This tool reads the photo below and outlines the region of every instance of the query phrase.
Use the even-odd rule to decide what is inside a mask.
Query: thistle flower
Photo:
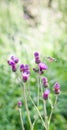
[[[43,76],[42,81],[44,87],[48,87],[49,83],[48,85],[48,80],[45,76],[44,78]]]
[[[20,67],[20,71],[23,72],[24,72],[24,64],[21,64]]]
[[[34,55],[35,59],[35,63],[38,64],[40,63],[40,57],[38,52],[35,52]]]
[[[20,67],[20,71],[24,73],[25,71],[27,74],[31,74],[30,73],[29,65],[25,64],[27,65],[21,64]]]
[[[17,68],[16,69],[16,65],[13,65],[12,67],[12,71],[15,72],[16,72]]]
[[[47,100],[50,92],[49,88],[48,90],[47,88],[43,94],[43,99]]]
[[[28,74],[30,74],[29,64],[28,66],[26,63],[25,68],[25,72]]]
[[[22,102],[20,101],[18,101],[18,107],[21,107],[22,106]]]
[[[9,60],[7,61],[10,66],[12,66],[16,63],[13,62],[15,61]]]
[[[13,56],[11,56],[11,60],[12,60],[16,63],[20,62],[19,61],[19,59],[17,57]]]
[[[55,94],[59,94],[60,92],[60,85],[57,81],[54,86],[54,90]]]
[[[12,67],[12,71],[15,72],[16,72],[17,68],[16,65],[19,61],[20,60],[16,57],[15,56],[11,56],[9,60],[7,61],[10,66]]]
[[[47,65],[41,62],[40,64],[39,62],[39,66],[38,64],[40,71],[47,70],[48,69]]]
[[[25,71],[22,75],[22,78],[24,82],[28,82],[27,81],[29,77],[29,73],[28,75]]]

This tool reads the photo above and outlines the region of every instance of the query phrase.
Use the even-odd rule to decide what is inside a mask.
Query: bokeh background
[[[9,56],[9,55],[14,54],[18,57],[20,58],[20,62],[23,63],[27,63],[31,65],[31,68],[33,67],[34,67],[34,63],[33,59],[34,59],[33,53],[36,51],[40,52],[40,53],[43,57],[47,56],[51,56],[56,58],[58,62],[51,63],[51,64],[47,62],[49,67],[49,69],[46,75],[49,79],[49,82],[51,86],[53,85],[55,81],[59,82],[61,86],[61,94],[59,97],[57,106],[52,118],[52,122],[50,126],[50,130],[67,130],[67,43],[66,39],[67,29],[67,0],[0,0],[0,130],[21,130],[21,127],[19,118],[19,114],[17,106],[17,102],[19,98],[24,102],[23,96],[21,99],[21,90],[18,83],[17,83],[15,75],[10,71],[12,70],[8,67],[7,60]],[[31,94],[32,94],[34,101],[36,98],[37,87],[36,84],[36,77],[35,73],[31,69],[32,73],[30,84],[31,88]],[[26,116],[26,112],[24,106],[24,104],[22,108],[23,119],[26,130],[29,130],[29,124]],[[38,118],[37,124],[36,122],[34,130],[44,130],[41,123],[39,119]],[[32,120],[33,120],[33,116],[36,115],[34,108],[30,102],[29,104],[29,108],[30,106]],[[49,105],[48,107],[48,113],[50,110]],[[41,108],[43,106],[40,106],[40,110]],[[45,63],[45,59],[44,57],[44,61]]]

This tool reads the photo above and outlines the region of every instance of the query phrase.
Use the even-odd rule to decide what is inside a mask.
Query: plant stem
[[[40,112],[32,99],[30,95],[29,96],[31,101],[37,111],[38,114],[41,120],[44,127],[46,128],[45,122],[44,121],[40,113]]]
[[[44,107],[44,116],[46,128],[46,130],[49,130],[47,129],[48,127],[48,120],[46,107],[46,101],[42,98],[43,103]],[[40,81],[41,93],[43,97],[43,87],[41,81],[41,80],[40,78]]]
[[[52,116],[54,109],[56,105],[58,96],[56,95],[55,103],[54,104],[51,110],[51,111],[48,122],[48,127],[49,127]]]
[[[32,127],[32,125],[30,117],[29,109],[28,108],[27,98],[26,94],[27,95],[25,83],[24,84],[24,93],[25,105],[27,113],[28,119],[30,125],[30,129],[33,130]]]
[[[38,87],[38,96],[37,105],[39,108],[39,98],[40,90],[39,92],[40,84],[40,76],[38,75],[37,79],[38,77],[38,85],[37,83]]]
[[[24,128],[23,120],[22,119],[22,115],[21,108],[19,108],[20,118],[22,129],[22,130],[26,130]]]

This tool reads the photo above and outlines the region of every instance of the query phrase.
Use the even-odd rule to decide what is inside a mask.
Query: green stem
[[[45,122],[44,121],[40,113],[40,112],[32,99],[30,95],[29,94],[30,99],[36,110],[41,120],[44,127],[46,128]]]
[[[43,103],[44,107],[44,116],[46,128],[46,130],[49,130],[47,129],[48,127],[48,120],[46,107],[46,101],[42,98]],[[41,81],[41,80],[40,78],[40,81],[41,93],[43,97],[43,87]]]
[[[21,108],[19,108],[20,118],[22,129],[22,130],[26,130],[24,128],[23,120],[22,119],[22,115]]]
[[[33,130],[32,127],[32,125],[30,117],[30,113],[28,107],[27,98],[26,94],[27,95],[25,83],[24,84],[24,93],[25,105],[27,113],[28,119],[30,125],[30,129]]]
[[[40,76],[38,75],[37,79],[38,77],[38,85],[37,83],[38,87],[38,96],[37,105],[39,108],[39,98],[40,90],[39,92],[40,84]]]
[[[49,127],[52,116],[54,109],[56,105],[58,96],[56,95],[55,103],[54,104],[51,110],[51,111],[48,122],[48,127]]]

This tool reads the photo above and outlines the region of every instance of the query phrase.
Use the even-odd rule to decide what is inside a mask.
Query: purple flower
[[[38,57],[39,55],[38,51],[37,53],[36,51],[34,54],[35,57]]]
[[[48,90],[47,88],[43,94],[43,98],[46,100],[47,100],[50,92],[49,88]]]
[[[20,67],[20,71],[23,72],[24,72],[24,64],[21,64]]]
[[[34,55],[35,59],[35,63],[38,64],[41,62],[40,59],[39,53],[37,52],[35,52]]]
[[[12,67],[12,71],[15,72],[16,72],[17,68],[16,69],[16,65],[19,61],[19,59],[14,56],[11,56],[9,60],[7,61],[10,66]]]
[[[13,56],[11,56],[11,60],[12,60],[16,63],[20,62],[19,61],[19,59],[17,57]]]
[[[18,107],[21,107],[22,106],[22,102],[20,101],[18,101]]]
[[[12,66],[16,63],[13,62],[15,61],[9,60],[7,61],[10,66]]]
[[[30,74],[29,64],[28,66],[26,63],[25,68],[25,72],[28,74]]]
[[[44,87],[48,87],[49,83],[48,85],[48,80],[45,76],[44,78],[43,76],[42,81]]]
[[[48,79],[45,77],[43,77],[42,80],[44,83],[48,82]]]
[[[49,69],[48,68],[47,65],[41,62],[40,64],[39,62],[39,69],[40,71],[45,70]]]
[[[16,65],[13,65],[12,67],[12,71],[15,72],[16,72],[17,68],[16,69]]]
[[[36,59],[35,57],[35,63],[38,64],[41,62],[38,56]]]
[[[28,82],[27,81],[29,77],[29,73],[28,75],[25,71],[22,75],[22,78],[24,82]]]
[[[54,86],[54,90],[55,94],[59,94],[60,92],[60,85],[57,81]]]
[[[20,71],[24,73],[24,72],[28,74],[30,74],[30,72],[29,65],[25,64],[27,65],[21,64],[20,67]]]

